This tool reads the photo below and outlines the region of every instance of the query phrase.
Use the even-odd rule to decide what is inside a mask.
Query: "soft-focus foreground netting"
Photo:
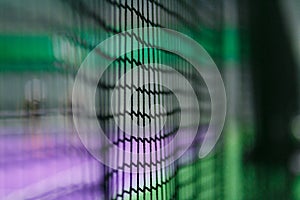
[[[205,84],[189,63],[176,55],[152,48],[133,51],[116,59],[105,72],[99,82],[96,96],[98,121],[106,134],[113,144],[136,153],[157,150],[170,142],[178,130],[179,116],[185,112],[192,116],[195,111],[193,104],[183,108],[178,105],[174,92],[185,93],[178,85],[177,91],[171,91],[159,85],[161,74],[168,72],[155,65],[143,66],[144,63],[159,63],[171,66],[185,76],[193,87],[198,98],[201,112],[201,119],[198,133],[193,144],[180,159],[165,168],[160,168],[166,157],[171,156],[170,152],[164,152],[149,161],[132,160],[121,155],[107,155],[107,159],[118,160],[118,169],[112,169],[96,161],[85,149],[78,139],[72,120],[72,85],[81,62],[96,45],[113,35],[132,28],[151,27],[164,27],[184,33],[198,42],[207,50],[217,64],[221,58],[221,34],[222,10],[220,1],[154,0],[140,0],[136,1],[122,0],[115,1],[107,0],[100,1],[92,0],[63,0],[61,1],[44,1],[49,10],[39,11],[39,3],[29,2],[28,7],[36,12],[36,16],[28,16],[28,26],[41,35],[19,36],[1,36],[1,43],[10,42],[10,49],[19,48],[19,52],[5,54],[1,58],[3,82],[15,79],[15,84],[23,85],[24,91],[15,90],[18,101],[5,100],[1,102],[1,138],[0,152],[6,155],[0,158],[4,168],[14,167],[7,171],[12,175],[18,171],[20,179],[12,181],[7,174],[2,176],[4,185],[11,184],[10,189],[3,188],[3,196],[8,195],[13,200],[16,196],[33,199],[210,199],[223,199],[222,161],[221,144],[207,158],[199,159],[198,154],[201,143],[210,118],[210,99]],[[124,126],[130,126],[132,121],[124,121],[126,115],[139,124],[145,125],[152,121],[158,127],[166,117],[166,124],[158,134],[152,129],[148,138],[142,138],[143,131],[135,136],[125,133],[117,127],[112,112],[116,114],[116,119]],[[143,82],[146,78],[142,75],[146,70],[153,77],[157,84],[140,87],[123,83],[116,84],[118,79],[127,71],[138,66],[141,74],[139,81]],[[137,38],[141,47],[149,47],[159,43],[161,38],[154,33],[153,44],[145,40],[143,33],[136,35],[120,35],[119,42]],[[137,109],[132,107],[130,113],[119,108],[121,104],[132,99],[124,99],[124,92],[134,92],[139,102]],[[165,110],[157,109],[152,113],[144,106],[156,103],[163,105]],[[117,90],[117,99],[110,99],[113,88]],[[128,171],[135,166],[139,173],[124,172],[125,167]],[[89,87],[90,82],[88,78],[82,88]],[[80,105],[73,107],[73,112],[80,110]],[[196,124],[184,124],[186,129]],[[148,173],[144,173],[146,167],[153,170]],[[111,110],[111,101],[115,103],[114,110]],[[4,94],[11,89],[1,89]],[[24,77],[16,79],[15,74]],[[183,142],[174,148],[181,148]],[[83,94],[82,102],[90,103],[84,99]],[[24,27],[25,32],[31,32]],[[36,175],[31,174],[35,169]],[[20,183],[17,187],[16,182]]]

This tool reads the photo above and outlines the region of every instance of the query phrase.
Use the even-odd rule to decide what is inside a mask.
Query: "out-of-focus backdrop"
[[[229,200],[252,199],[300,199],[300,0],[136,0],[0,0],[0,199],[205,199],[225,199]],[[171,92],[159,86],[145,88],[138,90],[137,95],[144,101],[155,101],[163,103],[167,111],[147,114],[142,108],[126,113],[116,107],[120,122],[128,114],[142,124],[153,120],[159,125],[162,121],[162,117],[167,116],[166,126],[160,134],[148,140],[143,140],[125,135],[121,130],[115,128],[109,104],[111,88],[118,87],[120,97],[128,89],[126,85],[116,85],[116,80],[130,68],[148,62],[159,62],[171,65],[191,81],[198,97],[201,110],[201,124],[198,136],[183,156],[170,166],[146,174],[141,164],[122,160],[118,169],[112,169],[100,163],[84,148],[75,130],[72,113],[79,108],[72,106],[72,90],[76,74],[82,62],[94,47],[111,36],[126,30],[141,27],[164,27],[186,34],[204,47],[218,67],[224,81],[227,97],[227,112],[225,125],[221,137],[212,153],[204,158],[199,158],[198,152],[202,142],[201,131],[206,129],[210,113],[210,102],[205,84],[196,76],[186,61],[173,55],[155,50],[141,50],[119,57],[105,73],[99,82],[96,97],[98,119],[107,136],[116,146],[144,151],[150,146],[163,146],[172,139],[178,128],[178,116],[184,112],[193,113],[193,107],[179,108]],[[169,152],[165,152],[148,163],[147,167],[158,168]],[[131,169],[132,165],[140,166],[140,173],[126,173],[123,169]],[[160,69],[140,68],[151,71],[159,77]],[[148,45],[147,41],[143,41],[144,36],[140,35],[142,45]],[[108,155],[110,160],[122,155]],[[89,79],[83,87],[89,87]]]

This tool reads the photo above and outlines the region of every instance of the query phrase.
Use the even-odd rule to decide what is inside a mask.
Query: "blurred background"
[[[0,0],[0,199],[195,199],[225,199],[229,200],[252,199],[300,199],[300,5],[300,0],[135,0]],[[101,42],[113,35],[132,28],[149,26],[164,27],[182,32],[195,40],[205,48],[217,65],[224,81],[227,97],[227,113],[225,126],[220,139],[213,152],[204,158],[199,159],[198,154],[201,143],[201,130],[207,128],[207,120],[202,120],[199,133],[193,144],[183,156],[173,164],[163,169],[149,173],[143,173],[143,165],[139,174],[126,173],[121,169],[133,167],[123,160],[119,169],[115,170],[103,165],[91,156],[80,142],[74,127],[72,113],[72,89],[77,70],[87,54]],[[178,112],[178,105],[169,92],[160,87],[139,90],[138,94],[145,100],[145,95],[165,104],[168,108],[166,113],[155,113],[150,118],[142,108],[139,112],[131,111],[130,116],[141,122],[153,120],[159,124],[163,115],[168,116],[167,125],[160,135],[147,140],[126,136],[118,129],[112,127],[114,123],[107,105],[111,88],[118,87],[121,95],[125,91],[126,85],[115,85],[116,80],[128,69],[147,61],[168,63],[192,81],[198,97],[202,117],[210,117],[210,101],[207,97],[206,87],[190,68],[188,63],[178,57],[154,50],[143,50],[119,57],[98,84],[97,100],[98,104],[98,120],[108,136],[115,145],[143,148],[153,145],[164,145],[176,134],[179,112],[192,112],[193,107]],[[156,167],[164,161],[162,156],[148,166]],[[119,110],[119,121],[126,114]],[[153,69],[159,78],[160,69]],[[141,45],[147,45],[147,41],[142,41]]]

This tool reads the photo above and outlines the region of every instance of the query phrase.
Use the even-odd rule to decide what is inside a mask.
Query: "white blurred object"
[[[25,85],[25,89],[24,87],[25,93],[25,99],[30,102],[33,101],[37,101],[39,102],[45,99],[46,97],[46,89],[45,85],[41,80],[37,79],[33,79],[28,81],[27,82]]]

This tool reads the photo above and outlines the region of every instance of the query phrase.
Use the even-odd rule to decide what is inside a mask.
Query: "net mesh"
[[[42,103],[33,99],[35,90],[29,89],[31,98],[26,102],[24,115],[8,113],[13,119],[21,116],[32,119],[38,116],[50,116],[60,112],[66,117],[63,122],[58,118],[54,118],[54,124],[43,130],[53,130],[55,122],[62,124],[64,131],[57,129],[55,134],[49,133],[49,137],[41,136],[41,150],[46,151],[45,144],[53,140],[53,151],[57,160],[57,154],[67,156],[70,164],[75,164],[78,160],[89,162],[77,171],[81,178],[79,183],[56,188],[33,198],[52,198],[51,193],[57,199],[71,199],[75,193],[86,199],[204,199],[223,199],[222,176],[222,154],[217,147],[216,152],[204,159],[198,159],[199,145],[201,141],[201,133],[197,136],[194,143],[180,159],[165,168],[160,167],[171,152],[164,152],[149,161],[143,161],[126,159],[121,155],[108,155],[108,159],[119,161],[118,169],[112,169],[99,163],[95,164],[88,152],[82,147],[76,139],[70,139],[72,122],[71,95],[70,89],[80,64],[90,51],[95,48],[97,44],[113,35],[132,28],[151,27],[163,27],[176,30],[189,36],[200,43],[209,53],[218,64],[221,58],[221,24],[222,20],[221,3],[217,0],[212,1],[160,0],[140,0],[136,1],[124,0],[113,1],[109,0],[98,1],[94,0],[63,0],[58,2],[65,10],[63,16],[68,18],[69,29],[59,29],[59,22],[53,22],[58,30],[46,38],[52,42],[49,48],[54,52],[48,55],[47,62],[40,62],[37,71],[47,77],[51,71],[49,82],[54,84],[50,87],[52,91],[69,91],[62,97],[58,97],[60,103]],[[162,73],[171,73],[153,65],[145,66],[144,63],[163,63],[173,67],[188,79],[194,88],[199,100],[199,104],[201,111],[201,124],[199,132],[206,130],[210,113],[210,102],[206,87],[201,78],[197,75],[188,62],[175,55],[152,48],[153,44],[145,40],[143,33],[136,35],[120,34],[119,42],[139,38],[139,45],[144,48],[121,56],[110,65],[98,83],[96,99],[97,116],[100,124],[107,136],[115,146],[138,153],[160,149],[170,142],[178,130],[180,114],[187,112],[192,116],[195,107],[180,108],[173,92],[159,85]],[[163,118],[166,117],[166,126],[157,134],[153,129],[150,137],[145,138],[128,135],[116,126],[116,120],[125,126],[130,126],[132,122],[125,121],[125,115],[129,115],[133,121],[144,125],[153,121],[158,128],[163,122]],[[139,82],[145,81],[144,72],[154,77],[157,84],[140,87],[117,82],[126,72],[138,65],[140,72]],[[137,99],[142,101],[136,108],[131,107],[130,112],[120,109],[120,104],[132,100],[123,98],[125,92],[136,92]],[[165,110],[158,109],[153,112],[147,111],[146,105],[157,104],[165,105]],[[36,69],[32,63],[25,70],[20,66],[15,68],[22,73],[31,73]],[[111,93],[113,89],[117,90],[117,99],[111,100]],[[135,166],[139,173],[132,173],[124,172],[125,168],[131,170]],[[31,82],[28,88],[43,84]],[[111,111],[110,106],[111,101],[115,101],[115,107]],[[156,170],[145,174],[146,167]],[[159,42],[160,37],[154,37],[152,43]],[[90,80],[86,80],[85,88],[90,84]],[[187,129],[195,124],[185,124]],[[112,112],[117,113],[117,119],[113,117]],[[177,92],[185,93],[178,87]],[[8,74],[14,68],[9,67]],[[1,115],[7,119],[7,113]],[[70,155],[76,155],[73,161]],[[41,71],[41,63],[45,66]],[[146,133],[136,133],[141,136]],[[61,191],[67,188],[69,192]],[[60,84],[55,85],[56,79]],[[120,51],[119,48],[112,51]],[[52,92],[54,96],[59,94]]]

